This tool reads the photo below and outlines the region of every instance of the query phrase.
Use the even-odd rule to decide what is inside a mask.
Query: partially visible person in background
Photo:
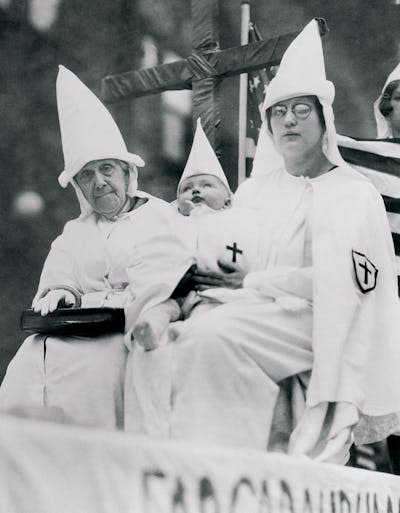
[[[388,77],[382,90],[382,93],[374,103],[374,110],[378,139],[391,138],[396,138],[400,137],[400,64],[398,64]]]
[[[32,304],[34,311],[44,316],[62,306],[124,307],[134,298],[134,294],[128,287],[127,267],[131,265],[135,249],[150,234],[170,240],[174,239],[174,217],[169,204],[137,190],[137,166],[145,165],[140,157],[128,152],[120,132],[109,112],[93,93],[70,71],[60,65],[57,81],[57,100],[65,167],[59,178],[60,185],[65,188],[69,183],[75,188],[82,215],[66,224],[61,235],[55,239],[44,265],[37,293]],[[46,408],[78,424],[114,429],[123,427],[123,391],[127,351],[122,333],[92,337],[94,338],[33,335],[25,340],[10,364],[0,389],[0,411],[7,412],[22,410],[29,413]]]
[[[400,62],[388,77],[385,83],[381,94],[374,103],[374,113],[376,122],[377,138],[400,138]],[[399,433],[396,433],[397,436],[393,435],[389,436],[387,440],[391,469],[395,474],[400,475],[400,442]],[[395,234],[398,230],[398,225],[396,222],[396,215],[389,214],[389,221]],[[397,271],[400,276],[400,260],[398,256],[396,257],[397,265]],[[390,190],[395,190],[392,186]],[[400,289],[400,279],[399,281],[399,291]]]

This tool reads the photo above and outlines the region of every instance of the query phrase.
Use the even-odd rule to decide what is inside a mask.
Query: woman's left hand
[[[201,271],[197,269],[193,275],[192,280],[194,284],[195,290],[202,291],[211,288],[222,287],[236,289],[243,287],[243,281],[246,274],[243,269],[239,264],[222,260],[218,260],[218,265],[222,271]]]

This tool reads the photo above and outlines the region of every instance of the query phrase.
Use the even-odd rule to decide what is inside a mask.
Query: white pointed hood
[[[59,71],[56,84],[58,112],[64,158],[64,169],[58,179],[61,186],[65,188],[84,165],[90,161],[115,158],[132,164],[134,171],[129,189],[136,188],[136,166],[143,166],[144,162],[139,156],[128,152],[127,148],[118,127],[109,112],[100,100],[70,71],[63,66],[59,66]]]
[[[201,123],[201,119],[198,118],[192,146],[188,159],[178,185],[178,192],[182,182],[188,178],[195,175],[206,174],[215,176],[223,183],[229,192],[231,192],[229,184],[221,165],[203,129]]]
[[[266,113],[268,108],[280,101],[299,96],[317,96],[322,106],[326,127],[323,150],[325,155],[332,164],[340,165],[344,163],[337,146],[337,140],[332,107],[335,91],[333,83],[326,79],[322,44],[317,20],[312,20],[290,44],[282,58],[277,74],[268,85],[261,115],[263,120],[254,161],[252,176],[272,170],[283,165],[283,159],[274,146],[271,133],[268,128]]]
[[[373,105],[377,131],[377,138],[392,138],[393,136],[392,130],[390,124],[382,114],[379,109],[379,104],[382,98],[384,92],[389,83],[396,80],[400,80],[400,62],[396,67],[390,74],[387,79],[380,95],[374,103]]]

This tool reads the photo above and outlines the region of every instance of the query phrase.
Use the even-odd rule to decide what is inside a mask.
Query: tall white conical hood
[[[229,192],[231,192],[228,182],[221,165],[201,125],[201,119],[198,117],[196,129],[191,150],[185,167],[178,185],[178,192],[182,182],[188,178],[195,175],[206,174],[216,176],[226,187]]]
[[[113,158],[125,161],[135,166],[143,166],[144,162],[139,156],[128,152],[127,148],[120,132],[110,113],[102,103],[74,74],[63,66],[59,66],[59,71],[56,84],[58,111],[64,158],[64,169],[59,176],[59,184],[65,188],[84,165],[90,161]]]
[[[393,136],[392,130],[390,124],[382,114],[379,109],[379,104],[382,98],[384,91],[389,83],[396,80],[400,80],[400,62],[396,67],[390,74],[387,79],[380,95],[374,103],[374,113],[376,122],[377,132],[377,138],[392,138]]]
[[[304,95],[317,94],[331,104],[334,98],[334,87],[332,82],[326,80],[325,68],[321,38],[319,31],[318,22],[314,19],[308,23],[302,31],[292,42],[287,49],[283,56],[277,73],[268,86],[264,103],[263,111],[279,101],[295,96]]]
[[[337,140],[332,107],[335,91],[333,83],[326,79],[322,44],[317,20],[312,20],[292,42],[286,50],[277,73],[268,86],[262,110],[262,117],[263,121],[253,166],[253,175],[266,172],[282,165],[282,158],[271,145],[272,135],[268,129],[266,114],[267,109],[280,101],[299,96],[307,96],[312,95],[317,96],[322,106],[326,127],[326,133],[323,151],[330,162],[337,165],[344,163],[337,146]]]

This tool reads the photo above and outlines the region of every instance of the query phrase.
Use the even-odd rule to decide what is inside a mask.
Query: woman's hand
[[[45,317],[49,313],[55,311],[58,307],[61,302],[63,306],[74,306],[76,301],[74,295],[70,292],[66,290],[60,289],[54,289],[56,290],[51,290],[43,297],[37,300],[32,306],[33,310]]]
[[[197,269],[193,275],[192,280],[194,283],[195,290],[200,291],[211,288],[222,287],[236,289],[243,287],[243,281],[246,274],[243,269],[239,264],[222,260],[218,260],[218,265],[222,271],[200,271]]]

